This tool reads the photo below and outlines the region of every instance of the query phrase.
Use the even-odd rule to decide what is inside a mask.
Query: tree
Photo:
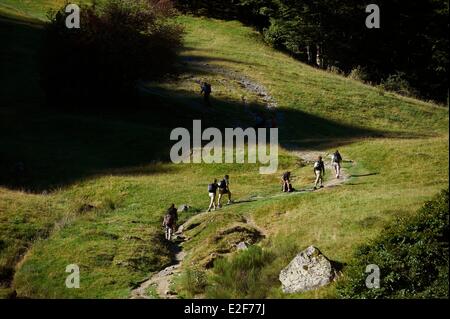
[[[84,6],[81,11],[81,29],[68,29],[65,24],[66,14],[63,8],[50,14],[50,21],[46,27],[46,36],[43,54],[43,67],[42,72],[43,84],[50,104],[59,106],[70,104],[78,106],[99,107],[126,106],[136,94],[136,85],[139,79],[160,77],[171,70],[179,49],[181,49],[183,29],[171,20],[175,13],[170,1],[144,0],[108,0],[101,6]]]

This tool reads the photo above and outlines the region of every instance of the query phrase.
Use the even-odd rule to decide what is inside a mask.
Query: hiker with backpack
[[[282,183],[282,191],[285,192],[292,192],[293,190],[292,186],[290,182],[290,180],[291,172],[288,171],[283,174],[281,179]]]
[[[320,188],[323,188],[323,180],[325,173],[325,166],[321,156],[319,156],[317,161],[314,164],[314,172],[316,177],[315,182],[314,190],[316,190],[319,183],[320,181]]]
[[[175,232],[176,225],[178,218],[178,214],[174,204],[171,204],[164,217],[164,218],[162,226],[165,227],[165,239],[170,241],[174,232]]]
[[[218,188],[217,179],[214,179],[213,183],[208,185],[208,191],[210,199],[210,204],[208,210],[206,211],[210,213],[211,209],[216,210],[216,206],[215,201],[217,189]]]
[[[340,174],[342,159],[342,157],[338,150],[336,150],[335,153],[333,153],[331,162],[332,166],[335,170],[336,178],[338,179],[340,178]]]
[[[219,194],[217,206],[220,208],[222,207],[221,202],[222,196],[226,194],[228,195],[228,200],[227,205],[230,204],[231,204],[231,193],[229,187],[229,176],[227,175],[225,175],[223,180],[221,180],[218,186],[219,186]]]
[[[200,94],[203,94],[205,106],[211,107],[210,99],[210,95],[212,91],[211,85],[209,83],[205,82],[203,82],[201,86],[201,90]]]

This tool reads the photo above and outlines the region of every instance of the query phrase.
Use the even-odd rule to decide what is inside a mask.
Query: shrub
[[[187,268],[180,277],[179,282],[179,287],[182,291],[186,293],[188,298],[192,298],[199,294],[204,293],[207,283],[207,279],[205,271],[195,268]]]
[[[339,75],[343,74],[343,72],[339,67],[331,65],[327,67],[327,71],[334,74]]]
[[[107,0],[100,6],[83,6],[80,12],[80,29],[69,29],[65,26],[66,14],[63,8],[49,14],[50,21],[46,27],[46,36],[43,51],[43,63],[42,74],[43,84],[49,103],[56,106],[69,103],[77,105],[102,106],[129,102],[130,97],[135,95],[138,80],[144,78],[157,78],[171,70],[182,42],[183,31],[171,18],[176,14],[169,1],[145,0]]]
[[[448,298],[449,281],[448,276],[449,268],[449,213],[448,209],[449,191],[443,191],[431,201],[425,203],[416,216],[408,220],[399,220],[386,230],[384,234],[370,244],[360,247],[354,256],[354,260],[346,271],[346,277],[343,281],[339,282],[337,287],[338,295],[343,298]],[[365,284],[366,276],[365,269],[368,264],[376,264],[380,269],[380,288],[368,289]]]
[[[418,93],[411,87],[409,83],[405,78],[405,73],[399,72],[396,73],[388,76],[388,78],[382,81],[381,85],[385,90],[394,92],[404,96],[409,96],[413,97],[417,96]]]
[[[368,81],[369,77],[367,72],[363,67],[359,66],[358,66],[354,68],[353,68],[349,74],[348,77],[354,80],[364,82]]]
[[[275,48],[282,48],[284,44],[284,36],[282,31],[282,27],[279,23],[274,20],[273,19],[269,28],[264,28],[263,31],[263,38],[266,43],[271,46]]]
[[[269,264],[274,258],[273,254],[256,246],[250,246],[248,249],[228,259],[223,258],[215,261],[212,275],[210,279],[210,284],[207,289],[206,292],[208,298],[222,298],[226,299],[233,298],[263,298],[266,296],[268,287],[266,277],[262,269]]]

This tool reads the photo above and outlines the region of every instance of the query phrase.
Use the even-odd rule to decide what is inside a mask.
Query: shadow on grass
[[[273,116],[275,111],[269,111],[261,104],[244,105],[244,101],[212,97],[212,109],[205,106],[200,95],[187,91],[148,86],[143,89],[139,98],[134,105],[124,105],[121,109],[88,107],[78,110],[64,108],[64,100],[59,108],[46,108],[42,92],[39,86],[39,59],[38,50],[42,35],[42,29],[40,25],[18,23],[14,20],[0,19],[0,33],[5,40],[0,50],[2,61],[8,61],[7,73],[1,74],[0,87],[9,89],[7,93],[1,94],[0,121],[0,186],[32,192],[51,191],[94,175],[146,175],[173,171],[175,166],[160,164],[169,162],[169,151],[175,141],[170,141],[170,132],[177,127],[184,127],[192,131],[192,119],[202,119],[202,128],[217,127],[223,131],[225,127],[257,127],[256,115],[268,119]],[[284,120],[279,123],[281,145],[301,140],[305,147],[319,146],[315,141],[330,142],[334,146],[345,144],[355,139],[370,136],[384,136],[382,132],[345,125],[293,109],[282,109],[276,111]],[[212,62],[213,58],[192,57],[198,62]]]
[[[364,177],[378,175],[380,174],[377,172],[373,172],[375,173],[359,174],[355,174],[349,176],[351,177]]]
[[[343,270],[347,265],[347,263],[343,263],[338,261],[332,260],[330,260],[331,265],[332,267],[338,274],[342,272]]]

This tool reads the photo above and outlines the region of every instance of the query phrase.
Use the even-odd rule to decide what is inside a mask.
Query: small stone
[[[248,248],[246,243],[245,242],[241,242],[236,245],[237,250],[247,250]]]

